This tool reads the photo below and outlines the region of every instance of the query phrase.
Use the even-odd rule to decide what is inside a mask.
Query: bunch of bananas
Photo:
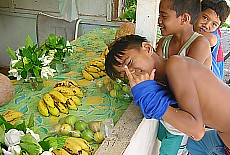
[[[95,79],[98,78],[102,77],[106,75],[105,70],[105,58],[104,58],[98,57],[100,58],[95,58],[91,59],[88,63],[88,67],[87,65],[82,71],[82,77],[85,78],[85,79],[90,81]]]
[[[103,52],[102,52],[100,56],[101,58],[105,58],[109,52],[108,47],[107,46]]]
[[[25,115],[20,112],[16,110],[8,109],[10,110],[8,110],[2,114],[2,115],[6,121],[12,124],[16,124],[14,123],[18,121],[17,119],[21,118],[21,117]]]
[[[44,116],[49,116],[49,114],[53,115],[58,117],[60,115],[60,111],[62,113],[68,114],[69,113],[69,109],[74,110],[78,110],[78,107],[76,106],[82,105],[81,101],[80,101],[79,97],[83,97],[83,93],[81,89],[78,87],[77,83],[73,80],[64,80],[59,82],[55,85],[53,90],[46,94],[44,94],[43,98],[40,99],[38,103],[38,111]]]
[[[91,146],[89,144],[89,142],[88,142],[82,138],[68,137],[65,142],[64,146],[60,149],[56,150],[53,150],[53,153],[56,155],[71,155],[69,154],[74,155],[72,154],[79,155],[91,155],[93,150]]]

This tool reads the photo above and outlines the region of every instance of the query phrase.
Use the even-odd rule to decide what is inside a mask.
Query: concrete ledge
[[[137,129],[143,118],[143,116],[139,108],[132,103],[131,103],[127,109],[119,120],[116,124],[112,133],[112,137],[108,139],[105,139],[97,151],[96,151],[95,155],[119,155],[123,154],[123,153],[129,144],[132,137]]]

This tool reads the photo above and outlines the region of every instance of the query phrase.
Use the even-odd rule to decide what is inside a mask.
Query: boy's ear
[[[153,49],[151,45],[147,42],[142,42],[142,46],[148,53],[152,53],[153,51]]]
[[[181,23],[182,25],[186,23],[190,23],[191,21],[191,16],[187,13],[185,13],[181,15]]]

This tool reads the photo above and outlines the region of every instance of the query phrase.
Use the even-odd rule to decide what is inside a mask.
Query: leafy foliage
[[[136,5],[134,5],[130,7],[125,9],[124,13],[119,16],[120,19],[126,19],[130,22],[131,22],[135,23],[136,21]]]

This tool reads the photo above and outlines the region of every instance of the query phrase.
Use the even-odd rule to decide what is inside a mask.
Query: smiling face
[[[171,10],[170,7],[172,2],[169,0],[161,0],[160,4],[159,13],[158,24],[160,28],[161,32],[162,35],[165,36],[176,33],[178,28],[180,27],[181,16],[180,15],[177,19],[176,15],[176,11],[175,10]]]
[[[207,9],[201,12],[199,17],[195,24],[194,28],[196,32],[200,33],[202,32],[206,32],[210,33],[214,31],[220,26],[221,22],[219,17],[214,10],[210,9]]]
[[[144,71],[150,74],[154,67],[154,61],[152,57],[153,51],[152,46],[145,42],[141,43],[143,44],[141,48],[139,49],[131,49],[124,51],[124,55],[122,55],[119,59],[117,56],[116,60],[120,62],[120,64],[116,66],[113,66],[115,70],[119,73],[120,77],[123,78],[125,77],[124,67],[125,65],[128,66],[129,70],[132,72],[140,72]]]

